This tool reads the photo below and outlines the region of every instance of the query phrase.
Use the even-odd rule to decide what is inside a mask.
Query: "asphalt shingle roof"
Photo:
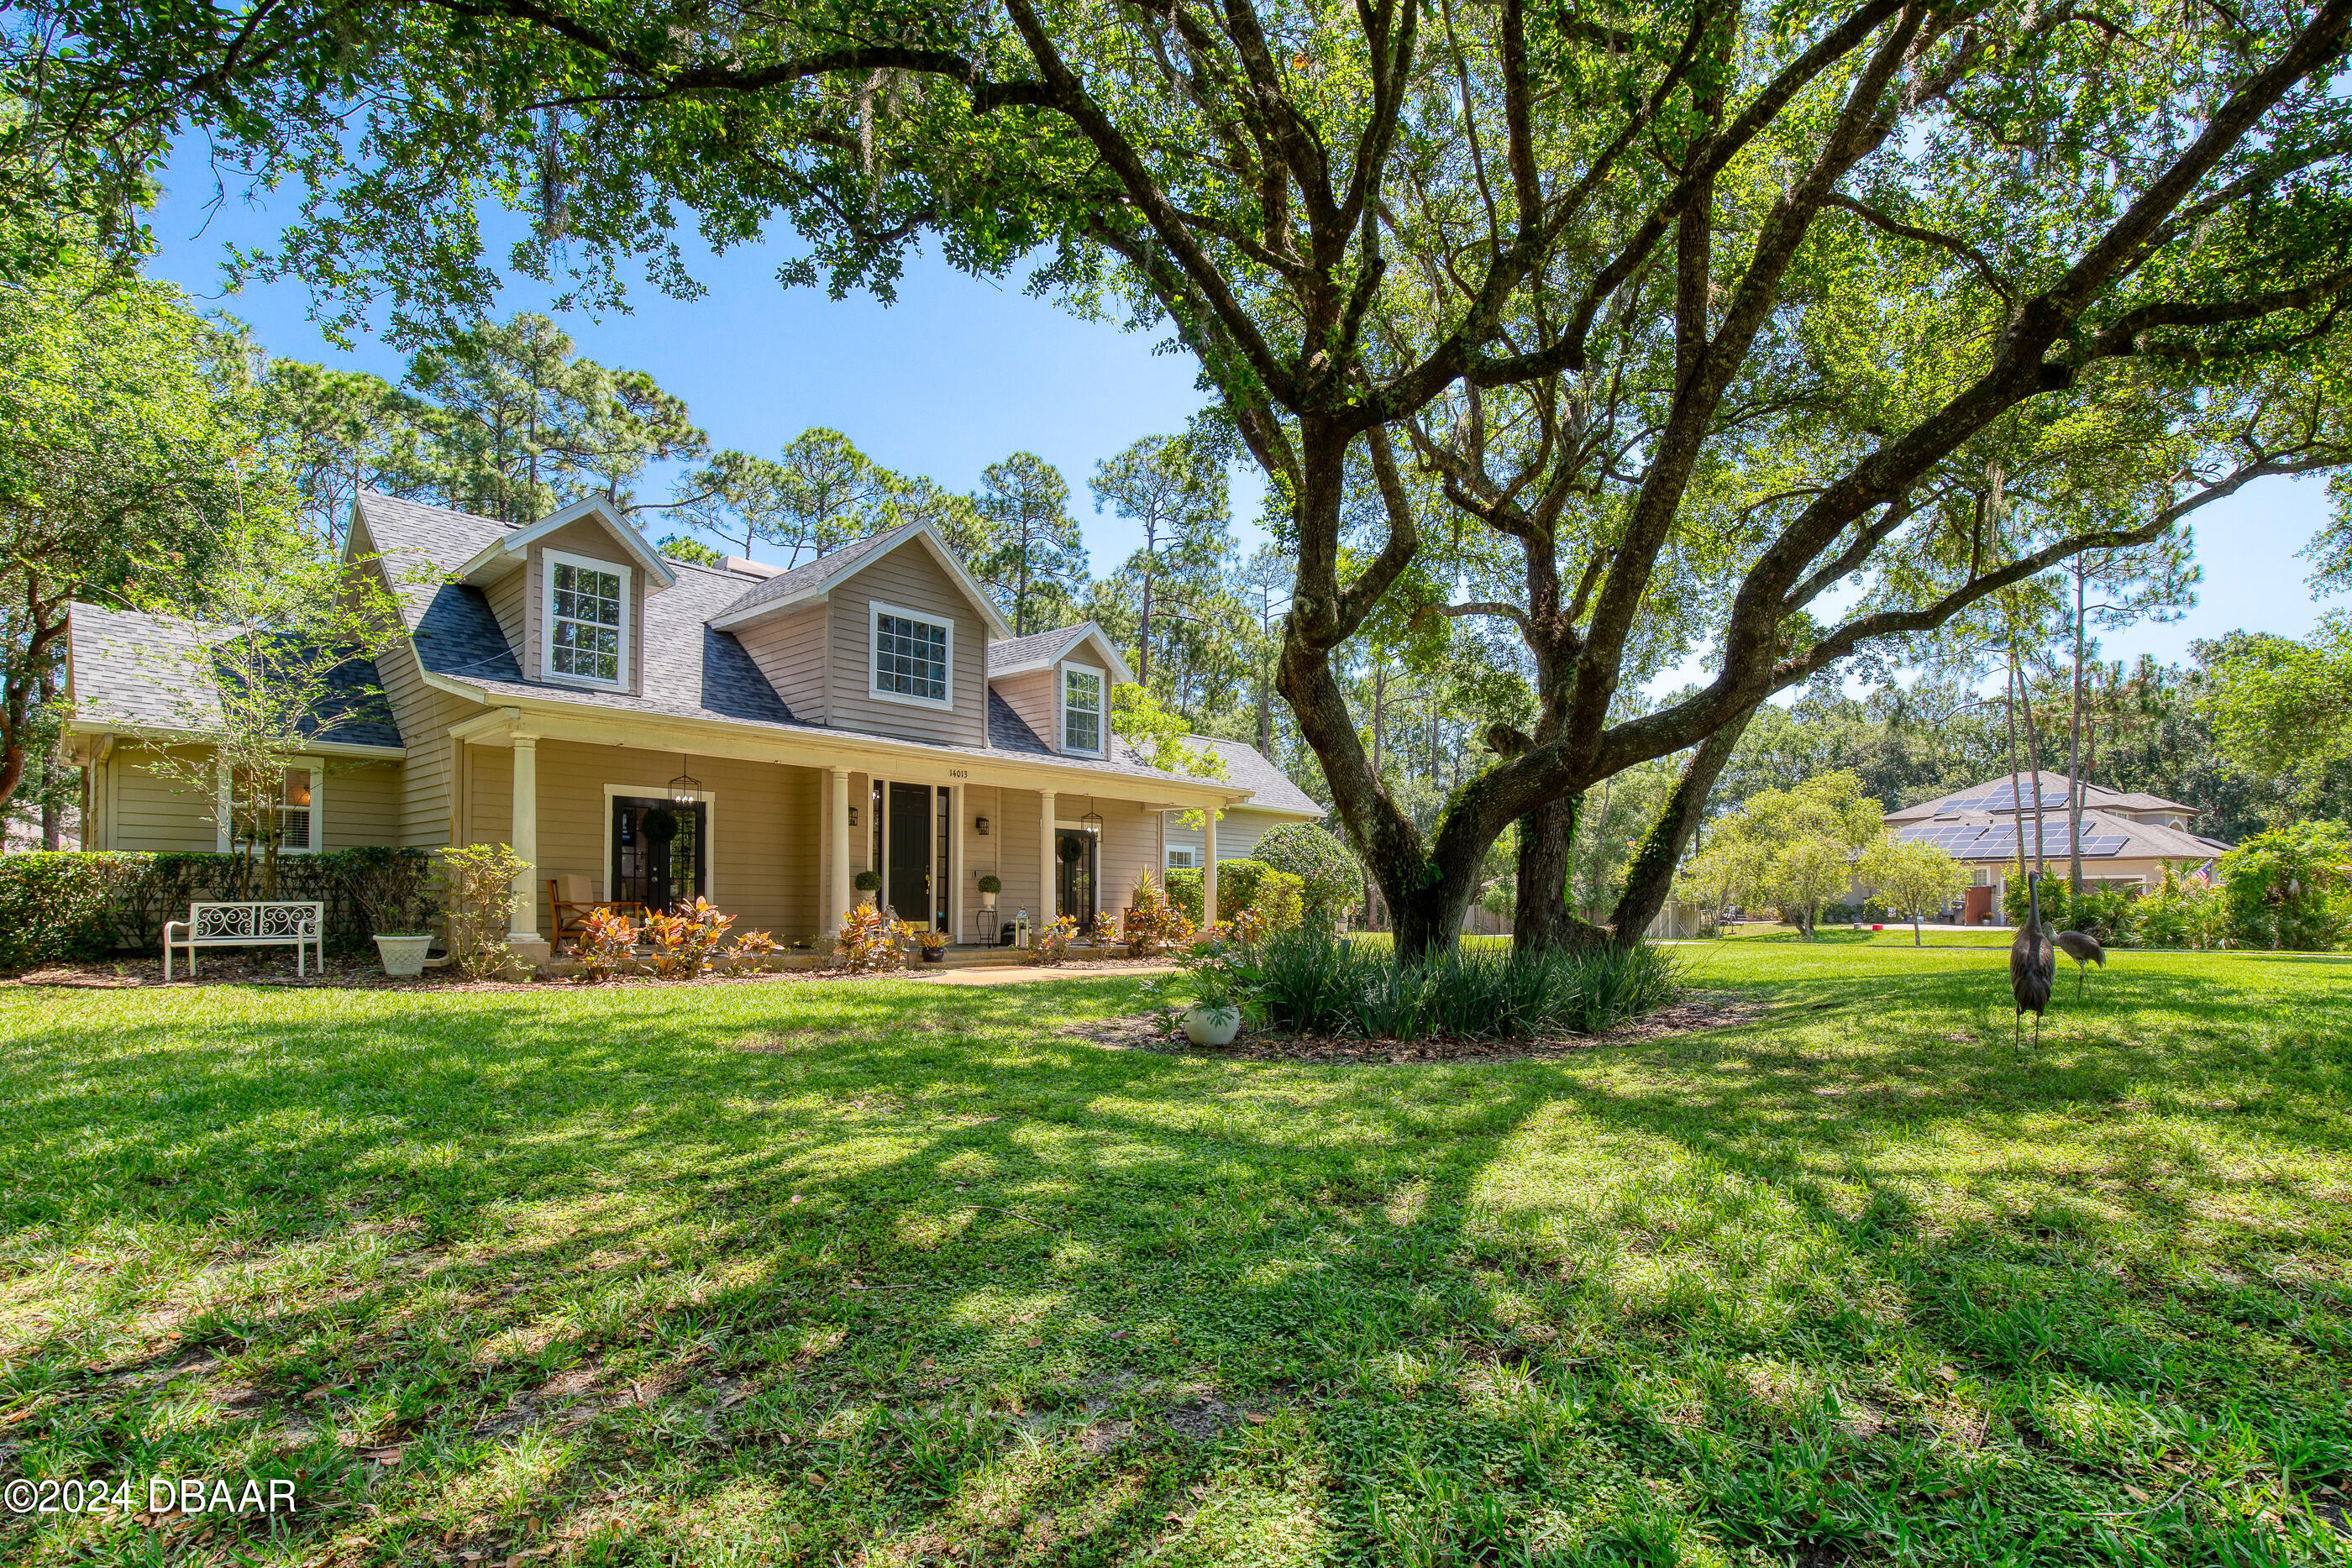
[[[991,643],[988,649],[988,664],[992,672],[1051,660],[1081,639],[1092,629],[1089,622],[1078,626],[1056,628],[1018,638]]]
[[[478,687],[492,701],[509,694],[598,708],[795,728],[816,734],[851,733],[796,720],[731,633],[714,631],[707,622],[831,579],[883,549],[918,526],[907,524],[750,587],[741,575],[674,560],[677,584],[646,598],[643,695],[527,683],[481,591],[446,579],[506,528],[492,519],[369,494],[361,497],[360,509],[375,549],[385,557],[422,664],[430,672]],[[1123,741],[1102,761],[1061,757],[1052,750],[991,690],[987,714],[988,748],[929,742],[941,751],[979,756],[1007,752],[1056,761],[1064,768],[1137,779],[1182,779],[1148,765]],[[1278,795],[1251,803],[1318,813],[1322,810],[1251,748],[1234,742],[1213,742],[1227,760],[1227,782]]]
[[[861,563],[895,547],[922,525],[916,521],[867,537],[758,582],[714,615],[730,615],[788,598],[842,576]]]
[[[1904,822],[1926,819],[1951,810],[1977,810],[2013,813],[2011,777],[2004,775],[1886,814],[1888,822]],[[2084,806],[2135,810],[2174,810],[2194,816],[2195,808],[2145,794],[2127,794],[2085,781],[2083,786]],[[2037,774],[2021,771],[2015,776],[2015,789],[2031,810],[2038,784],[2043,810],[2063,810],[2067,800],[2070,781],[2065,774],[2044,770]]]
[[[75,716],[79,720],[135,729],[171,730],[217,721],[217,673],[208,674],[203,649],[230,630],[76,601],[69,607],[69,654]],[[330,677],[341,719],[329,730],[311,723],[304,731],[313,738],[342,744],[397,747],[404,744],[370,660],[356,656],[335,667]]]

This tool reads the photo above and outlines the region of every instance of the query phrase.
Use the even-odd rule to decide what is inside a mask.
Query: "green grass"
[[[1053,1032],[1056,1019],[1128,1010],[1136,982],[1111,977],[989,989],[877,984],[419,994],[232,988],[0,995],[0,1475],[294,1477],[290,1521],[0,1521],[0,1560],[152,1562],[545,1563],[2317,1563],[2345,1546],[2325,1521],[2352,1485],[2352,963],[2252,956],[2121,956],[2077,1006],[2069,975],[2039,1050],[2015,1051],[2000,954],[1738,943],[1681,949],[1698,985],[1756,988],[1777,1009],[1741,1029],[1506,1065],[1315,1068],[1097,1050]]]
[[[1744,922],[1724,930],[1721,940],[1748,943],[1779,943],[1824,945],[1846,947],[1865,946],[1915,946],[1911,925],[1885,920],[1883,930],[1870,930],[1868,921],[1859,932],[1847,925],[1820,925],[1810,940],[1795,928],[1774,922]],[[1923,930],[1916,945],[1927,947],[1996,947],[2006,951],[2017,934],[2013,928],[1973,927],[1958,929]]]

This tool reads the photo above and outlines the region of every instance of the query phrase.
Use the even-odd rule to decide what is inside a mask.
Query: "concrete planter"
[[[376,935],[373,938],[378,947],[384,973],[393,977],[414,977],[422,974],[433,938],[431,934],[418,935]]]
[[[1240,1009],[1227,1004],[1222,1007],[1196,1006],[1185,1010],[1180,1020],[1184,1034],[1195,1045],[1204,1047],[1223,1047],[1231,1044],[1238,1033],[1242,1020]]]

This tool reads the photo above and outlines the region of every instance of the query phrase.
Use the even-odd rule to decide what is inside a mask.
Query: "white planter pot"
[[[375,935],[373,939],[378,946],[384,972],[388,977],[411,977],[421,975],[433,937],[431,934],[418,935]]]
[[[1181,1026],[1187,1038],[1195,1045],[1205,1047],[1222,1047],[1231,1044],[1237,1035],[1242,1020],[1240,1009],[1230,1005],[1223,1007],[1195,1006],[1181,1014]]]

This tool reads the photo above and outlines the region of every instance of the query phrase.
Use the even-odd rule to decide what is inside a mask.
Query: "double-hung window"
[[[318,770],[306,763],[285,768],[272,805],[270,829],[274,831],[279,852],[307,852],[318,848],[318,818],[321,803]]]
[[[875,601],[872,606],[872,639],[871,695],[887,700],[945,707],[951,704],[952,625],[945,619]]]
[[[1062,677],[1063,748],[1066,752],[1099,755],[1102,751],[1103,672],[1087,666],[1065,664]]]
[[[545,556],[546,583],[544,673],[556,680],[616,686],[625,684],[627,655],[625,613],[629,587],[629,568],[548,551]]]
[[[1165,852],[1167,869],[1193,869],[1196,864],[1195,852],[1190,848],[1169,847]]]

